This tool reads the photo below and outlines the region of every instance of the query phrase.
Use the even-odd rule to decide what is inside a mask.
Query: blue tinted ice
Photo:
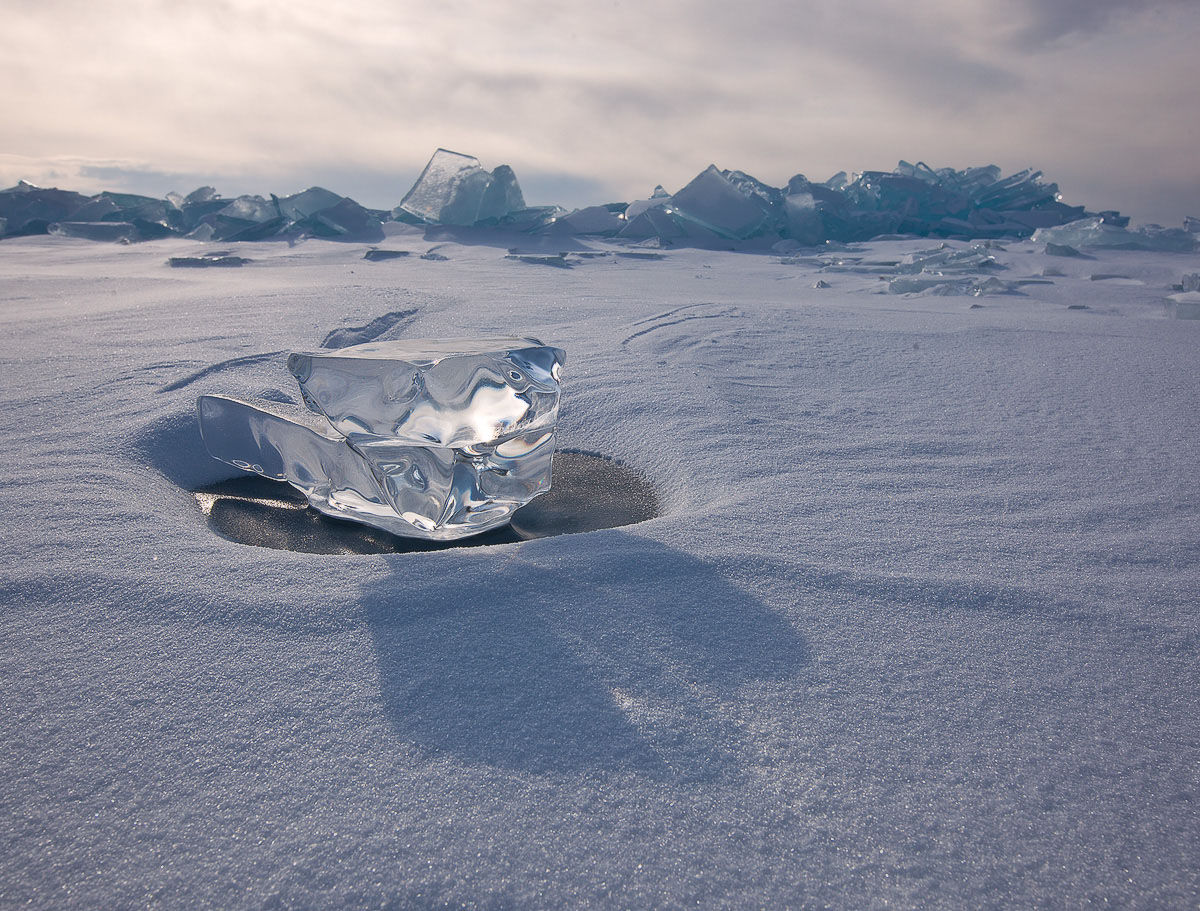
[[[620,215],[612,211],[610,207],[597,205],[576,210],[555,220],[554,226],[555,230],[577,235],[610,235],[615,234],[625,227],[626,222]]]
[[[419,177],[400,203],[399,209],[432,223],[470,227],[480,220],[498,219],[525,207],[519,184],[511,168],[499,166],[494,173],[483,169],[477,158],[438,148]]]
[[[285,197],[277,199],[276,203],[279,213],[293,219],[302,219],[335,206],[344,199],[340,195],[319,186],[314,186],[304,191]]]
[[[363,522],[403,536],[449,541],[503,525],[521,505],[549,489],[563,352],[529,338],[500,338],[396,341],[360,345],[335,351],[292,354],[288,361],[309,409],[325,419],[308,422],[220,396],[201,396],[198,407],[202,436],[211,455],[239,468],[293,484],[315,508],[331,516]]]
[[[760,196],[743,190],[724,175],[714,165],[710,166],[672,197],[670,207],[678,218],[712,232],[721,237],[736,239],[747,238],[763,230],[770,220],[770,204]]]
[[[1040,229],[1033,234],[1033,241],[1081,247],[1152,250],[1164,252],[1194,252],[1198,247],[1196,235],[1178,228],[1164,228],[1154,225],[1148,225],[1132,230],[1106,222],[1104,218],[1098,216],[1075,221],[1055,227]]]
[[[129,194],[103,193],[93,197],[21,183],[0,191],[0,237],[51,232],[100,240],[135,241],[174,235],[224,242],[313,237],[376,241],[384,237],[383,221],[497,228],[506,232],[618,236],[625,239],[692,242],[751,241],[747,246],[770,246],[783,239],[805,247],[825,243],[850,243],[897,235],[960,239],[1026,238],[1039,229],[1059,232],[1041,240],[1061,246],[1110,246],[1191,252],[1200,238],[1200,219],[1186,218],[1183,230],[1147,227],[1127,232],[1128,218],[1108,209],[1095,213],[1062,202],[1057,185],[1043,180],[1041,171],[1026,169],[1006,176],[994,165],[958,170],[902,161],[891,171],[841,172],[818,184],[797,173],[783,188],[773,187],[745,172],[709,167],[672,197],[659,185],[649,198],[582,208],[569,213],[555,206],[527,207],[514,171],[504,164],[489,172],[472,156],[438,148],[400,204],[389,213],[366,208],[325,188],[313,187],[290,196],[244,196],[226,201],[210,187],[160,200]],[[124,224],[123,228],[91,227],[99,223]]]

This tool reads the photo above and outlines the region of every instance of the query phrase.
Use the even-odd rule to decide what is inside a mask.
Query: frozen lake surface
[[[1059,257],[1027,240],[978,249],[951,242],[980,280],[941,287],[933,270],[902,271],[906,256],[938,247],[930,238],[780,254],[639,248],[573,239],[519,237],[516,252],[476,231],[430,233],[394,225],[378,247],[411,255],[363,260],[366,245],[320,241],[215,245],[171,238],[123,247],[46,236],[0,243],[4,634],[0,660],[0,904],[7,908],[445,908],[1195,908],[1200,901],[1200,321],[1183,276],[1200,271],[1200,255],[1113,250]],[[567,350],[559,445],[623,461],[653,485],[661,515],[626,527],[424,554],[323,555],[247,546],[214,534],[191,492],[237,473],[207,456],[196,432],[194,404],[201,393],[294,400],[286,352],[386,338],[527,334]],[[170,268],[167,259],[225,252],[250,261],[232,268]]]

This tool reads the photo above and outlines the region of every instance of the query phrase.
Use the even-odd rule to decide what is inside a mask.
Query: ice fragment
[[[698,226],[720,237],[735,239],[744,239],[762,231],[770,221],[770,204],[759,195],[746,192],[718,170],[715,165],[711,165],[671,198],[671,204],[663,209],[670,214],[675,214],[691,228]]]
[[[1175,315],[1177,319],[1200,319],[1200,291],[1187,291],[1171,295],[1167,298],[1175,304]]]
[[[474,157],[438,148],[418,179],[402,200],[398,208],[427,222],[447,225],[470,226],[482,220],[498,220],[511,213],[524,208],[523,196],[512,169],[502,165],[493,172],[486,171]]]
[[[1073,247],[1063,244],[1048,242],[1045,248],[1046,255],[1066,257],[1078,257],[1081,255],[1079,251]]]
[[[205,446],[214,457],[239,468],[293,484],[323,513],[369,524],[399,535],[450,541],[504,524],[520,506],[549,489],[563,352],[527,337],[376,342],[333,351],[292,354],[287,364],[300,385],[305,404],[328,423],[313,425],[222,396],[202,396],[197,404]]]
[[[335,206],[343,201],[343,197],[317,185],[302,192],[285,197],[274,199],[276,214],[283,214],[294,220],[300,220]]]
[[[100,221],[92,222],[80,222],[68,221],[50,225],[47,232],[53,235],[71,237],[95,241],[128,243],[137,239],[137,230],[132,224],[125,222]]]
[[[554,220],[553,231],[580,235],[615,235],[627,224],[622,216],[607,206],[593,206],[577,210]],[[618,211],[623,211],[626,207],[622,205]]]
[[[476,216],[476,221],[485,221],[498,220],[526,208],[522,192],[513,169],[507,165],[500,165],[491,172],[491,181],[485,190],[480,201],[479,210]]]
[[[1150,250],[1164,252],[1194,252],[1197,248],[1197,240],[1195,235],[1178,228],[1167,229],[1154,225],[1145,225],[1133,231],[1107,222],[1100,216],[1077,220],[1054,228],[1039,229],[1032,238],[1035,243],[1050,243],[1082,247]]]
[[[194,257],[169,257],[168,264],[173,268],[235,267],[239,267],[252,261],[247,258],[228,254],[224,251],[214,251]]]
[[[826,238],[825,227],[813,195],[807,192],[786,195],[784,202],[787,229],[790,237],[802,244],[809,245],[817,245],[823,243]]]
[[[374,248],[365,252],[362,259],[370,261],[383,261],[392,259],[403,258],[410,256],[410,251],[404,250],[374,249]]]

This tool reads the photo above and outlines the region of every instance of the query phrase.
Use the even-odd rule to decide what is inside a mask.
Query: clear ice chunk
[[[635,200],[627,205],[623,214],[626,221],[631,221],[644,212],[652,208],[660,208],[670,203],[671,197],[664,192],[660,194],[661,186],[656,186],[655,195],[648,198]]]
[[[491,181],[482,195],[476,220],[481,221],[494,219],[498,220],[525,208],[524,197],[514,171],[507,165],[499,165],[491,172]]]
[[[110,242],[132,242],[138,239],[137,229],[131,224],[126,222],[96,221],[94,222],[59,222],[49,226],[48,233],[52,235],[79,238],[93,241]]]
[[[711,165],[672,197],[670,208],[680,219],[697,225],[723,238],[744,239],[762,231],[769,222],[770,205],[759,196],[745,192],[713,165]]]
[[[789,236],[801,244],[813,246],[823,243],[826,239],[825,228],[816,201],[811,193],[804,192],[787,195],[784,200],[784,208]]]
[[[930,250],[919,251],[905,255],[897,266],[896,271],[902,274],[915,274],[923,272],[941,275],[948,273],[961,273],[1003,268],[997,261],[989,249],[981,244],[972,245],[964,249],[955,249],[943,243],[940,247]]]
[[[345,198],[320,186],[314,186],[296,194],[276,199],[275,203],[278,211],[273,214],[281,214],[295,220],[299,220],[336,206]]]
[[[227,203],[225,207],[220,210],[219,214],[228,218],[242,220],[261,224],[279,217],[280,213],[277,201],[269,201],[260,196],[243,195]]]
[[[455,446],[495,443],[512,435],[553,426],[557,419],[562,351],[530,338],[499,337],[475,339],[407,340],[368,343],[335,350],[291,354],[287,367],[299,383],[306,405],[352,441],[365,437],[395,439],[420,445]]]
[[[1083,247],[1121,249],[1133,249],[1189,253],[1197,250],[1198,244],[1195,235],[1178,228],[1164,228],[1154,225],[1147,225],[1131,230],[1106,222],[1102,216],[1077,220],[1057,227],[1038,229],[1031,238],[1036,243],[1051,243],[1079,248]]]
[[[625,218],[615,213],[608,206],[598,205],[576,210],[564,216],[557,218],[553,225],[555,231],[578,235],[614,235],[626,226]]]
[[[439,148],[431,158],[419,178],[403,199],[398,208],[427,222],[459,226],[470,226],[481,220],[498,219],[524,208],[524,200],[514,172],[508,166],[499,166],[494,173],[484,169],[475,157]]]
[[[287,482],[303,492],[315,509],[332,516],[362,522],[399,535],[436,540],[453,540],[504,525],[521,506],[550,487],[563,351],[528,338],[483,338],[371,343],[328,352],[296,353],[289,358],[289,368],[300,384],[306,406],[329,422],[312,424],[221,396],[202,396],[197,403],[203,441],[213,457],[246,471]]]
[[[626,223],[619,233],[620,237],[632,239],[655,238],[662,242],[685,236],[685,230],[674,216],[669,206],[659,205],[648,208],[633,216],[626,214]]]

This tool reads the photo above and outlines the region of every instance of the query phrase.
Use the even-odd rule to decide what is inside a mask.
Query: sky
[[[892,169],[900,159],[959,168],[995,162],[1007,173],[1033,166],[1058,183],[1065,201],[1095,210],[1116,208],[1138,221],[1174,225],[1200,212],[1200,6],[1196,0],[827,0],[671,0],[507,1],[311,0],[0,0],[5,45],[0,63],[0,185],[22,180],[88,192],[111,189],[160,195],[211,183],[222,193],[288,193],[318,183],[374,207],[396,206],[436,147],[444,147],[515,168],[529,204],[585,205],[647,197],[657,183],[676,191],[710,163],[743,170],[777,186],[798,172],[821,181],[839,170]]]

